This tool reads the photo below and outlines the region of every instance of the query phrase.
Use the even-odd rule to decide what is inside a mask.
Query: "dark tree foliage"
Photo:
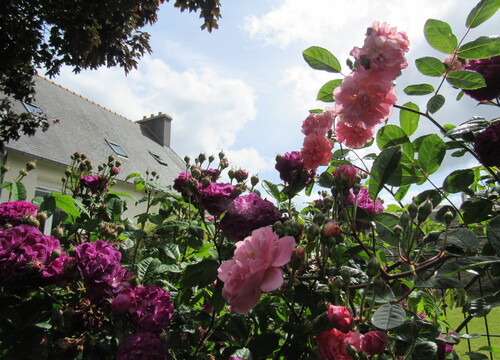
[[[150,53],[149,34],[141,29],[156,22],[159,6],[165,1],[151,0],[0,0],[0,91],[4,96],[0,101],[0,151],[9,140],[17,140],[21,132],[32,136],[38,127],[48,128],[47,117],[29,113],[15,114],[12,110],[12,99],[28,103],[33,102],[35,94],[33,79],[39,69],[44,69],[46,75],[51,77],[57,75],[63,65],[71,66],[76,73],[84,69],[96,69],[101,66],[113,67],[120,66],[126,73],[137,67],[138,60],[146,53]],[[181,10],[200,11],[200,17],[204,21],[201,28],[210,32],[218,27],[216,22],[220,17],[220,2],[216,0],[176,0],[174,6]]]

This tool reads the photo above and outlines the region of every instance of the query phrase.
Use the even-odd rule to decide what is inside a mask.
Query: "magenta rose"
[[[36,217],[37,215],[37,206],[28,202],[24,201],[11,201],[9,202],[5,202],[0,204],[0,225],[3,225],[7,223],[14,226],[20,224],[23,217],[31,216]]]
[[[227,208],[230,203],[238,196],[238,192],[235,186],[228,184],[224,183],[220,183],[212,182],[209,186],[202,190],[202,203],[207,211],[214,216],[220,216]]]
[[[500,123],[496,123],[489,126],[484,130],[477,135],[474,140],[474,149],[480,160],[483,165],[488,166],[500,166]]]
[[[470,90],[463,90],[466,94],[479,101],[485,101],[492,100],[500,96],[500,55],[486,59],[472,60],[468,60],[464,68],[466,70],[472,70],[477,72],[482,75],[485,80],[486,86],[478,89]]]
[[[111,301],[111,307],[112,311],[118,314],[127,313],[125,312],[133,313],[137,308],[137,303],[135,299],[135,294],[133,289],[127,288],[120,294],[116,298]]]
[[[371,331],[364,334],[361,340],[361,350],[371,356],[383,353],[389,341],[388,337],[386,333],[381,331]]]
[[[130,287],[129,281],[132,274],[120,265],[121,254],[117,248],[103,240],[99,240],[91,243],[83,243],[76,248],[76,260],[77,266],[86,286],[87,294],[92,300],[101,300],[105,298],[113,298],[120,293],[126,288]]]
[[[373,216],[377,214],[383,212],[384,208],[380,199],[376,199],[375,203],[370,197],[369,194],[369,189],[365,187],[361,187],[358,195],[354,195],[352,188],[347,198],[348,202],[352,205],[356,204],[359,207],[363,209],[367,212],[369,216]]]
[[[138,332],[140,333],[133,334],[126,337],[123,342],[119,345],[116,358],[118,360],[142,360],[146,359],[151,360],[166,360],[166,355],[167,347],[156,334],[149,332]]]
[[[348,309],[344,306],[338,306],[330,305],[326,313],[329,321],[332,326],[337,329],[345,333],[349,332],[352,328],[352,321],[353,319],[351,314]]]
[[[275,207],[272,203],[267,200],[261,198],[254,192],[249,194],[240,196],[234,199],[229,205],[218,226],[227,234],[232,241],[241,240],[250,234],[252,230],[265,226],[270,225],[281,219],[282,215]]]
[[[201,171],[201,177],[203,178],[207,178],[212,182],[216,182],[218,179],[221,173],[221,171],[217,169],[214,169],[210,168],[208,169],[200,169]]]
[[[170,300],[170,294],[158,287],[151,285],[144,287],[137,287],[132,291],[125,292],[132,296],[131,306],[127,309],[131,314],[131,321],[132,325],[137,331],[158,332],[167,327],[173,315],[173,304]]]
[[[108,179],[100,174],[98,175],[88,175],[80,177],[80,182],[83,188],[87,189],[94,195],[99,194],[103,194],[107,192]]]
[[[283,283],[283,273],[280,267],[290,262],[293,249],[296,245],[294,237],[288,236],[281,238],[273,232],[271,227],[264,227],[253,231],[251,235],[242,241],[236,243],[236,249],[232,260],[224,261],[218,269],[218,276],[224,283],[222,294],[234,311],[240,314],[247,314],[258,302],[262,292],[269,292],[279,288]]]
[[[53,237],[41,234],[38,228],[26,225],[20,225],[7,229],[0,230],[0,283],[11,283],[20,280],[24,280],[34,276],[37,277],[43,277],[43,271],[51,271],[51,262],[57,258],[62,253],[59,241]],[[46,278],[51,278],[48,272]]]

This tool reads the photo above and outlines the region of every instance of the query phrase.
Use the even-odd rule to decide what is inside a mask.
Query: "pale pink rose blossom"
[[[383,122],[391,115],[393,106],[396,101],[396,96],[392,81],[379,77],[377,73],[370,71],[357,71],[351,73],[343,79],[342,85],[336,88],[333,93],[336,105],[335,106],[336,113],[341,116],[343,122],[353,127],[370,128],[375,126]]]
[[[240,314],[246,314],[258,303],[262,292],[270,292],[282,286],[283,282],[283,274],[281,267],[290,261],[293,249],[296,245],[294,237],[288,236],[281,238],[273,232],[271,227],[263,227],[253,231],[251,235],[243,240],[236,243],[236,249],[232,260],[224,261],[218,269],[218,276],[225,283],[221,293],[234,311]]]
[[[352,148],[358,148],[362,147],[369,141],[373,138],[374,134],[374,128],[353,127],[346,124],[342,121],[338,121],[336,125],[335,132],[336,137],[338,142],[344,143],[347,147]]]
[[[312,133],[304,138],[303,146],[301,150],[301,155],[302,161],[307,169],[312,170],[316,170],[318,166],[323,165],[327,165],[331,158],[331,153],[333,146],[333,142],[329,139],[323,136]]]
[[[313,113],[308,116],[304,121],[302,125],[302,133],[307,136],[314,133],[315,134],[323,136],[330,130],[333,124],[335,116],[334,108],[328,108],[322,113]]]
[[[397,32],[396,27],[391,27],[385,22],[381,24],[376,20],[369,29],[362,48],[355,47],[350,54],[355,57],[361,66],[366,69],[381,74],[386,78],[390,80],[394,80],[401,75],[401,70],[408,66],[404,53],[409,51],[409,41],[405,32]]]

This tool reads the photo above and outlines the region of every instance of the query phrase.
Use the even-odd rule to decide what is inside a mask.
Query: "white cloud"
[[[266,171],[270,171],[274,170],[274,159],[268,158],[264,158],[256,149],[252,148],[246,148],[237,150],[232,150],[224,151],[229,161],[231,166],[237,169],[240,168],[247,170],[252,175],[258,174]]]
[[[143,117],[161,111],[173,117],[172,148],[181,156],[186,154],[195,155],[200,152],[217,153],[221,149],[229,149],[235,145],[236,136],[246,123],[254,119],[256,114],[254,90],[242,80],[224,77],[209,67],[201,67],[180,72],[175,71],[163,61],[148,56],[142,59],[138,69],[125,76],[122,70],[103,68],[96,71],[86,71],[78,75],[73,75],[67,67],[55,81],[88,98],[112,110],[133,120],[139,120]]]

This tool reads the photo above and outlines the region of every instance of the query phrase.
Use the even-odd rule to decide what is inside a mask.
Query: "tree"
[[[154,24],[157,20],[157,13],[164,0],[5,0],[0,3],[0,90],[5,95],[0,101],[0,151],[8,141],[18,139],[21,132],[32,136],[38,127],[46,130],[49,125],[47,117],[26,112],[17,115],[12,108],[12,101],[17,100],[29,103],[34,100],[35,92],[33,78],[41,67],[50,78],[57,75],[63,65],[71,66],[76,74],[83,69],[96,69],[104,65],[108,67],[120,66],[126,73],[137,67],[137,62],[144,54],[152,51],[149,42],[150,35],[142,30],[145,26]],[[220,17],[220,2],[216,0],[176,0],[174,6],[181,10],[200,11],[200,17],[204,21],[201,28],[210,31],[218,26],[217,21]]]

